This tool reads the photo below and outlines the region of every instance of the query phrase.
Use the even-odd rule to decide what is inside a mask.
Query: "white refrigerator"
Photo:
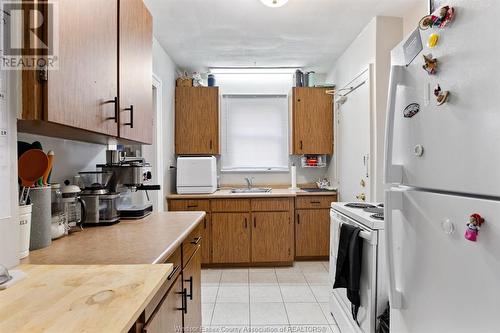
[[[409,64],[403,53],[404,41],[393,50],[386,131],[385,174],[386,191],[385,208],[386,253],[391,311],[391,333],[500,332],[500,53],[500,1],[451,0],[446,3],[455,7],[455,19],[443,29],[420,30],[424,50]],[[472,214],[480,214],[484,221],[474,242],[464,237]],[[423,68],[423,54],[429,54],[438,59],[438,71],[430,76]],[[433,90],[438,83],[443,91],[449,91],[449,98],[443,105],[437,106]],[[431,33],[439,34],[438,45],[431,50],[426,44]]]

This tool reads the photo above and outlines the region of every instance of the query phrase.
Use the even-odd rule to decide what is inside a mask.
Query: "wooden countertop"
[[[230,189],[222,189],[210,194],[171,194],[167,195],[167,199],[205,199],[228,198],[261,198],[284,197],[311,196],[331,195],[333,196],[338,195],[336,191],[308,192],[300,189],[296,190],[278,188],[274,189],[274,187],[271,192],[263,193],[231,193]]]
[[[74,233],[53,242],[51,246],[31,252],[27,258],[23,259],[21,263],[40,264],[65,264],[69,265],[116,264],[154,264],[164,262],[175,250],[189,234],[204,218],[206,212],[165,212],[161,213],[155,213],[143,219],[134,221],[123,221],[111,226],[104,226],[88,227],[83,231]]]
[[[166,280],[168,275],[172,270],[172,264],[156,265],[22,265],[16,268],[28,274],[27,278],[0,292],[0,332],[27,332],[31,333],[46,332],[127,332],[132,326]]]

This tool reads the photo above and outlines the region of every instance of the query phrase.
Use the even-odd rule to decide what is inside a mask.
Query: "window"
[[[222,131],[223,137],[222,167],[222,171],[236,171],[249,170],[253,171],[266,170],[284,171],[288,169],[288,100],[287,95],[223,95],[222,107],[223,116]]]
[[[221,92],[221,140],[222,148],[221,157],[222,171],[288,171],[288,95],[293,83],[293,73],[265,73],[222,73],[216,75],[216,80]]]

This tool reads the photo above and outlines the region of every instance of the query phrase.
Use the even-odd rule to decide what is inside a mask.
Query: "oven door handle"
[[[344,218],[338,217],[341,216],[341,215],[332,209],[330,215],[331,219],[336,218],[334,219],[338,219],[343,223],[347,223],[351,225],[355,226],[361,229],[361,231],[358,236],[364,239],[367,240],[370,245],[375,246],[378,244],[378,239],[375,231],[368,231],[365,226],[364,226],[352,219],[348,217]]]

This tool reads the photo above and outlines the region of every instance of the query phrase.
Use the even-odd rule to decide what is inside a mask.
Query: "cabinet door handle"
[[[202,237],[198,237],[194,238],[190,243],[194,245],[200,244],[199,243],[202,239]]]
[[[245,218],[244,222],[245,230],[248,226],[247,221],[247,218]]]
[[[300,214],[297,214],[297,224],[300,224]]]
[[[134,127],[133,122],[134,124],[134,106],[132,105],[131,104],[129,108],[125,108],[124,111],[130,111],[130,122],[128,123],[123,124],[132,128]]]
[[[207,229],[207,221],[205,217],[204,222],[204,229]]]
[[[256,218],[255,216],[253,220],[254,224],[254,228],[256,228]]]
[[[189,291],[190,289],[189,295],[186,295],[186,298],[189,297],[191,301],[193,298],[193,279],[192,275],[189,279],[185,280],[185,282],[189,282],[190,284]]]
[[[182,292],[176,293],[182,295],[182,304],[181,308],[177,308],[177,310],[183,311],[185,315],[186,313],[187,315],[187,289],[184,288]]]
[[[176,265],[178,266],[175,266],[171,273],[168,275],[167,280],[171,280],[174,277],[180,266],[181,265]]]
[[[213,145],[212,139],[211,141],[210,139],[209,145],[209,149],[212,149]]]
[[[114,120],[115,123],[119,122],[118,121],[118,110],[119,108],[118,97],[114,97],[114,99],[105,101],[104,104],[109,104],[114,103],[114,117],[109,117],[105,119],[109,120]]]
[[[303,142],[301,139],[300,144],[300,148],[302,151],[303,147]]]

